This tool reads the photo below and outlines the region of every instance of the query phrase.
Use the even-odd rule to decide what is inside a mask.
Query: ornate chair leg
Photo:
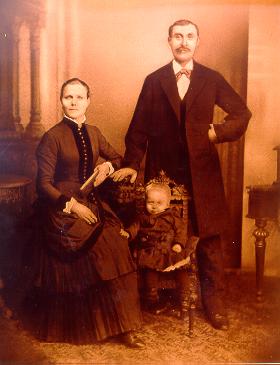
[[[189,312],[190,306],[190,298],[189,293],[187,293],[183,292],[182,294],[181,292],[181,297],[180,302],[181,300],[180,307],[180,316],[181,320],[186,321],[189,319],[189,315],[190,311]]]
[[[189,308],[189,329],[188,333],[189,337],[192,337],[194,333],[194,325],[195,317],[194,319],[196,307],[196,301],[192,298],[191,297]]]
[[[180,316],[181,320],[188,322],[188,330],[187,332],[189,337],[191,337],[193,333],[194,319],[194,312],[195,306],[193,302],[192,301],[192,296],[190,291],[184,291],[186,290],[180,292],[180,302],[181,300],[180,307],[181,305]]]
[[[194,333],[194,329],[195,315],[197,301],[198,297],[197,290],[197,285],[196,274],[192,274],[191,276],[190,274],[190,289],[189,308],[189,337],[192,337]]]

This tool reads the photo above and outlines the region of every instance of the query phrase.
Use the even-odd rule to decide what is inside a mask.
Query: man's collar
[[[193,59],[192,59],[187,63],[185,67],[183,67],[174,59],[173,58],[172,64],[173,70],[176,75],[182,68],[189,70],[187,71],[193,70]]]

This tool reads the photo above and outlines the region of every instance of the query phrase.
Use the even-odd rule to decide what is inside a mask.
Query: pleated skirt
[[[137,274],[133,265],[127,262],[126,268],[131,267],[130,272],[123,270],[123,264],[124,256],[129,258],[129,252],[122,256],[122,260],[116,260],[122,267],[118,276],[108,280],[102,280],[95,266],[96,252],[102,256],[102,250],[98,249],[93,255],[94,247],[71,261],[63,261],[49,253],[43,245],[37,242],[32,247],[38,246],[32,254],[32,263],[38,263],[34,277],[34,282],[25,299],[22,308],[22,321],[25,328],[41,341],[54,342],[64,342],[78,344],[94,343],[129,331],[139,329],[142,323],[137,282]],[[121,242],[118,228],[105,224],[103,230],[98,238],[98,247],[106,247],[105,252],[107,256],[116,254],[116,249]],[[100,261],[106,263],[106,255]],[[108,262],[113,262],[111,257]]]

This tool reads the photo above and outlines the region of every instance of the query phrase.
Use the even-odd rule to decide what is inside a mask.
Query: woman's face
[[[90,103],[90,99],[87,96],[87,90],[80,82],[75,84],[69,84],[65,86],[61,100],[63,110],[66,116],[79,122],[83,122],[86,111]]]

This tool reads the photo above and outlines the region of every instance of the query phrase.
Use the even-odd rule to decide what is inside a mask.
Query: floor
[[[190,339],[187,334],[187,328],[188,324],[177,318],[175,313],[155,316],[144,312],[144,325],[139,337],[146,342],[146,348],[142,350],[132,350],[113,340],[102,343],[83,346],[78,346],[60,343],[39,343],[21,330],[16,319],[8,319],[0,315],[0,365],[11,365],[84,364],[170,364],[174,365],[197,364],[268,363],[280,363],[280,278],[266,277],[264,281],[265,293],[265,302],[261,305],[255,305],[255,274],[239,272],[228,274],[228,289],[227,304],[229,313],[230,325],[229,331],[225,332],[213,329],[205,319],[202,309],[197,309],[194,336]]]

